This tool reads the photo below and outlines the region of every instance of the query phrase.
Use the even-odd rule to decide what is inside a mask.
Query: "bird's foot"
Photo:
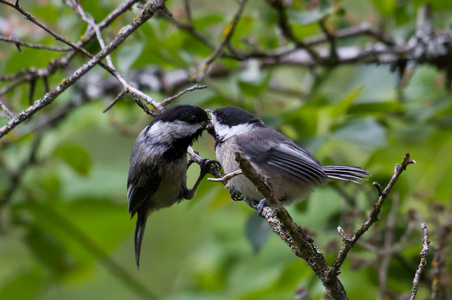
[[[237,191],[233,188],[231,188],[230,187],[229,192],[231,196],[232,200],[237,201],[241,201],[245,198],[241,195],[241,193]]]
[[[257,207],[258,215],[261,217],[263,217],[263,210],[265,206],[269,206],[269,205],[266,198],[264,198],[260,200],[258,205]]]
[[[213,174],[214,172],[214,168],[218,170],[219,172],[221,169],[221,165],[218,161],[209,159],[202,159],[202,160],[200,164],[201,174],[204,176],[209,173]]]

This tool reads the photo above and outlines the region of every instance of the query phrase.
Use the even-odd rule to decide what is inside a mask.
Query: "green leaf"
[[[345,113],[352,105],[355,100],[363,90],[365,86],[363,85],[362,85],[352,91],[342,98],[332,109],[332,117],[336,117]]]
[[[66,252],[63,247],[55,237],[43,232],[36,227],[30,226],[30,230],[26,237],[25,241],[31,251],[36,257],[40,261],[52,270],[56,272],[60,272],[68,269],[69,266],[66,260],[65,261]]]
[[[122,72],[128,72],[133,63],[139,58],[144,48],[144,47],[143,43],[136,43],[132,44],[126,44],[120,47],[118,51],[118,69]]]
[[[324,14],[331,13],[333,9],[330,3],[332,1],[330,0],[319,0],[318,3],[318,10],[319,12]]]
[[[46,233],[38,239],[50,246],[49,253],[55,253],[56,257],[51,259],[42,257],[46,255],[43,249],[39,248],[39,241],[33,240],[29,238],[28,242],[32,244],[36,255],[43,261],[51,266],[58,261],[61,262],[60,254],[60,244],[64,251],[65,255],[70,255],[80,262],[86,264],[103,257],[121,242],[130,232],[132,228],[127,212],[127,204],[119,205],[109,201],[96,199],[88,199],[66,202],[59,201],[47,202],[43,205],[35,202],[27,202],[20,207],[22,213],[29,212],[33,217],[33,225],[41,232]]]
[[[375,148],[379,148],[386,147],[387,143],[387,138],[383,128],[380,124],[373,119],[367,118],[363,118],[361,119],[355,119],[349,122],[334,132],[333,138],[340,141],[345,141],[354,143],[359,144],[364,147]]]
[[[308,11],[303,12],[292,9],[287,10],[287,13],[290,20],[296,24],[301,25],[309,25],[313,24],[317,22],[326,16],[331,14],[333,12],[333,8],[330,4],[328,0],[319,0],[318,6],[316,10]]]
[[[278,290],[282,291],[287,290],[294,290],[297,286],[299,284],[300,278],[305,277],[310,275],[309,272],[310,271],[308,268],[304,268],[304,263],[299,260],[293,262],[286,266],[284,268],[279,279],[274,283],[274,287]]]
[[[372,2],[377,9],[384,15],[388,16],[394,13],[396,6],[396,1],[394,0],[372,0]]]
[[[309,25],[318,22],[323,16],[324,15],[317,13],[319,12],[302,12],[294,10],[288,10],[287,13],[290,20],[299,25]]]
[[[35,272],[33,273],[23,273],[14,278],[10,281],[5,284],[3,284],[0,290],[0,299],[36,299],[39,294],[43,280],[42,276],[39,273]]]
[[[81,175],[88,175],[90,168],[90,159],[88,154],[86,150],[82,147],[78,145],[72,144],[68,144],[70,145],[65,145],[61,146],[55,150],[54,155],[59,157],[63,159],[72,169]]]
[[[396,102],[377,102],[375,103],[359,103],[352,106],[351,105],[350,109],[347,111],[352,114],[371,113],[381,112],[382,113],[387,112],[391,112],[400,111],[403,107],[402,103]]]
[[[206,28],[212,27],[212,26],[222,22],[224,19],[224,15],[220,13],[210,13],[198,18],[194,21],[194,27],[198,30],[202,30]]]
[[[266,89],[271,77],[271,73],[262,71],[257,63],[250,63],[248,67],[244,71],[240,73],[238,85],[243,93],[249,96],[254,97],[260,96]]]

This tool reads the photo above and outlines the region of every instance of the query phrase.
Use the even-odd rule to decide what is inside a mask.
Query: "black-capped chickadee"
[[[152,121],[137,137],[131,153],[127,187],[128,207],[131,218],[137,213],[135,236],[135,251],[137,267],[139,265],[140,251],[147,218],[149,214],[162,208],[169,207],[183,199],[193,199],[198,185],[206,173],[201,164],[201,173],[197,181],[192,189],[188,189],[186,183],[187,177],[186,172],[188,167],[187,156],[187,149],[202,133],[210,123],[207,113],[201,108],[191,105],[177,105],[164,111],[155,117]]]
[[[217,160],[221,163],[226,174],[239,170],[239,165],[236,161],[235,152],[242,152],[260,174],[268,176],[275,195],[282,204],[289,204],[308,195],[313,188],[328,183],[332,178],[357,183],[359,179],[369,176],[368,171],[359,167],[334,165],[323,165],[286,136],[268,127],[259,119],[245,110],[235,107],[224,107],[214,111],[206,110],[211,114],[214,131],[209,131],[214,137],[216,142],[215,147]],[[259,215],[262,216],[263,209],[267,201],[250,180],[243,175],[239,175],[229,180],[226,186],[229,190],[234,200],[241,200],[240,195],[250,201],[259,201],[258,210]]]

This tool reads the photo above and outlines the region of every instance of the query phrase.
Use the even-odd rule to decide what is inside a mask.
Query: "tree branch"
[[[378,215],[383,204],[389,193],[400,175],[410,163],[411,164],[416,162],[410,158],[408,152],[404,157],[401,166],[396,165],[393,176],[384,190],[377,188],[379,198],[367,221],[358,229],[353,238],[348,238],[342,228],[338,226],[338,231],[343,241],[343,244],[338,256],[330,268],[322,253],[319,251],[312,238],[305,233],[303,229],[296,224],[283,206],[273,194],[271,185],[267,177],[258,174],[254,168],[241,152],[236,152],[236,159],[244,176],[248,178],[256,187],[259,192],[266,198],[271,207],[264,207],[264,216],[272,228],[291,249],[296,255],[305,260],[320,280],[325,288],[326,292],[331,299],[348,299],[345,290],[337,276],[340,273],[339,268],[345,260],[348,253],[357,241],[378,219]],[[257,204],[246,200],[251,207],[257,209]],[[378,183],[374,183],[375,187],[379,187]],[[224,179],[229,179],[229,175]]]
[[[231,173],[225,174],[223,177],[219,178],[210,178],[206,179],[209,181],[216,182],[221,182],[225,184],[228,181],[233,178],[239,175],[243,174],[242,170],[240,169]]]
[[[342,284],[336,276],[327,281],[326,272],[329,267],[323,255],[314,243],[313,239],[305,233],[303,229],[294,222],[289,214],[272,192],[272,188],[267,178],[258,173],[242,153],[235,153],[237,162],[238,162],[243,173],[256,187],[259,191],[267,200],[270,206],[264,208],[264,216],[272,228],[297,256],[305,260],[317,276],[321,281],[328,295],[332,299],[348,299],[344,288]],[[252,207],[256,208],[256,204],[249,203]]]
[[[388,184],[384,190],[382,190],[378,183],[374,183],[374,187],[375,186],[379,195],[378,201],[374,205],[374,207],[365,223],[358,229],[352,238],[348,238],[344,235],[341,234],[343,244],[339,253],[326,275],[328,279],[335,278],[341,266],[347,257],[348,253],[359,239],[375,222],[379,220],[378,216],[380,212],[381,208],[389,193],[395,184],[398,178],[408,165],[416,162],[411,159],[409,153],[406,153],[400,167],[398,164],[396,164],[393,175]],[[341,228],[339,226],[338,231],[340,232]]]
[[[13,37],[7,38],[9,37],[0,36],[0,41],[8,42],[16,44],[16,46],[18,45],[31,48],[38,49],[42,49],[51,51],[66,52],[70,51],[73,49],[69,47],[54,47],[37,44],[33,44],[21,41]]]
[[[1,100],[0,101],[0,107],[2,108],[9,120],[11,120],[15,118],[15,116]]]
[[[421,228],[423,232],[423,243],[421,253],[420,251],[421,260],[417,270],[416,271],[415,276],[413,282],[413,287],[411,295],[410,300],[414,300],[416,296],[419,287],[420,281],[420,277],[423,269],[427,263],[428,249],[429,249],[428,232],[427,227],[424,222],[423,224],[422,222],[421,227]]]
[[[247,0],[239,0],[239,7],[237,11],[232,20],[224,30],[222,35],[221,42],[215,49],[211,55],[203,62],[196,73],[190,77],[197,80],[198,82],[202,80],[208,71],[209,67],[216,58],[223,50],[226,44],[228,44],[233,34],[243,12]]]
[[[139,14],[130,25],[123,27],[117,36],[102,50],[93,58],[79,68],[67,78],[62,80],[60,84],[52,90],[44,95],[44,97],[34,102],[34,104],[24,111],[16,115],[14,119],[10,120],[7,124],[0,128],[0,138],[7,134],[7,133],[47,105],[51,104],[53,100],[84,75],[103,59],[111,52],[116,49],[119,45],[139,27],[152,17],[158,9],[164,9],[165,1],[163,0],[155,0],[143,6],[143,8]],[[161,105],[154,101],[150,103],[157,108]]]
[[[207,85],[194,85],[194,86],[187,88],[172,96],[167,98],[160,102],[163,107],[165,107],[173,101],[181,96],[186,93],[195,90],[203,89],[207,88]]]

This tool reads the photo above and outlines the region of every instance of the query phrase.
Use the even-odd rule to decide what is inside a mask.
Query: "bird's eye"
[[[189,121],[190,124],[194,124],[197,123],[197,119],[196,116],[192,115],[193,116],[190,116],[188,121]]]

